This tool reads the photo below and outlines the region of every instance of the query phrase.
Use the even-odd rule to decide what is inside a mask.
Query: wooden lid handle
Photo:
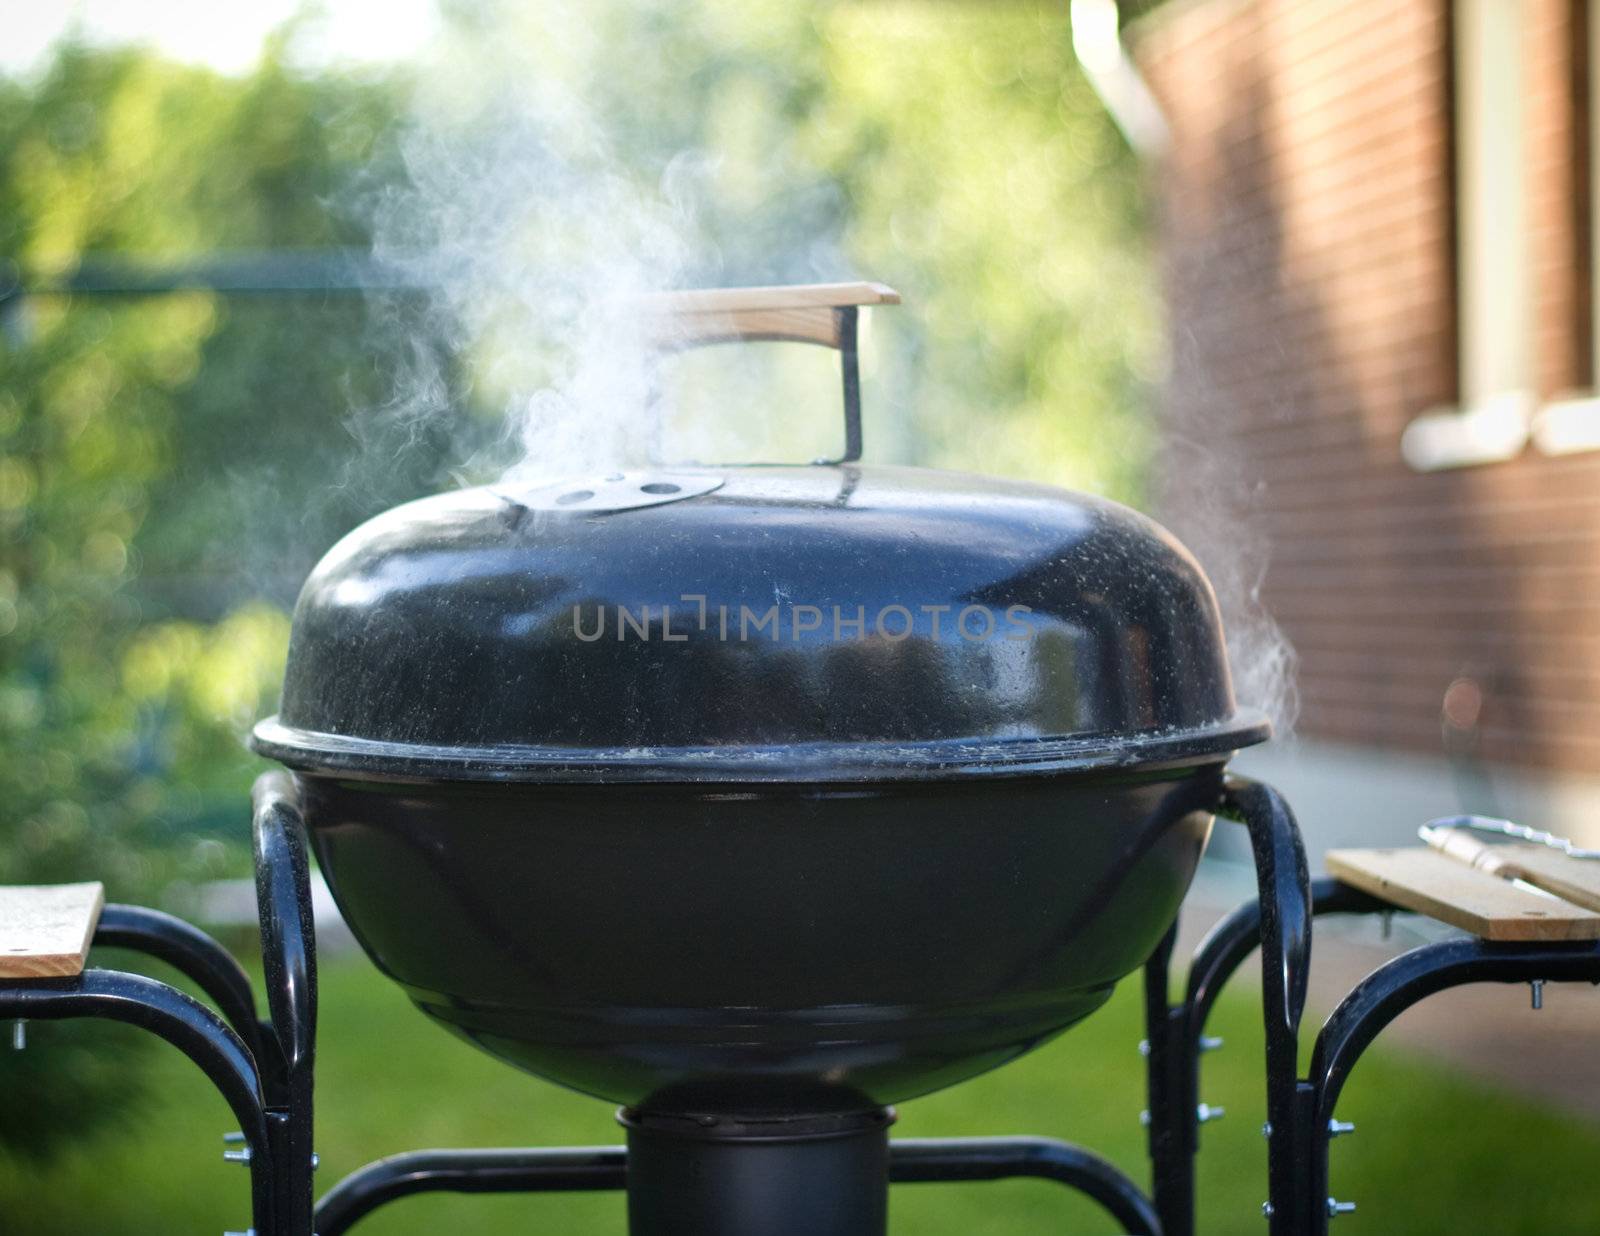
[[[884,285],[870,282],[694,290],[655,294],[640,299],[645,318],[651,322],[658,345],[670,350],[731,341],[786,341],[814,343],[843,350],[849,342],[846,319],[855,316],[841,311],[872,305],[900,303],[899,293]]]
[[[740,341],[789,341],[819,344],[837,349],[841,354],[845,443],[843,455],[817,463],[845,463],[862,457],[861,405],[858,348],[859,307],[900,302],[899,294],[887,286],[869,282],[695,290],[657,294],[640,299],[641,314],[657,348],[667,352],[710,344]]]

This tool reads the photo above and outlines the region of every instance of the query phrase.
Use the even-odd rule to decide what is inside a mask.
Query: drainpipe
[[[1154,96],[1121,42],[1118,0],[1069,0],[1069,17],[1074,51],[1091,85],[1134,152],[1143,158],[1154,159],[1164,152],[1169,142],[1170,130]]]

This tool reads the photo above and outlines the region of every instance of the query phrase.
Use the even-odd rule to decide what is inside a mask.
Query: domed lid
[[[849,780],[970,776],[1216,760],[1267,735],[1265,718],[1235,709],[1214,596],[1197,564],[1152,521],[1113,503],[1050,488],[938,472],[857,465],[861,444],[855,337],[857,306],[899,299],[879,284],[688,292],[650,302],[664,347],[753,338],[823,343],[842,352],[846,453],[836,463],[606,475],[528,489],[489,487],[436,496],[389,511],[346,536],[310,575],[296,608],[280,714],[255,728],[254,748],[291,766],[362,776],[556,781]]]
[[[913,469],[840,465],[744,468],[598,478],[520,494],[492,487],[453,492],[399,507],[355,530],[329,553],[307,581],[295,612],[281,714],[257,726],[255,748],[292,766],[381,775],[542,780],[863,779],[1068,769],[1217,758],[1266,736],[1264,719],[1235,709],[1214,596],[1194,560],[1157,524],[1117,504],[1045,487]]]

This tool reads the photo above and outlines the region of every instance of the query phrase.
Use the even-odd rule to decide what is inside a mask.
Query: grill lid
[[[391,776],[537,779],[859,779],[1036,771],[1215,758],[1266,737],[1264,718],[1235,709],[1213,594],[1195,561],[1158,525],[1120,505],[1051,488],[922,470],[845,465],[730,469],[674,475],[706,491],[658,504],[589,511],[525,505],[494,487],[453,492],[399,507],[358,528],[334,548],[309,578],[296,608],[281,713],[256,728],[255,749],[292,766]]]
[[[684,293],[652,304],[664,347],[756,337],[822,343],[840,349],[847,425],[842,459],[806,467],[693,468],[456,491],[399,507],[352,531],[313,571],[296,606],[280,714],[256,727],[252,746],[290,766],[359,776],[547,781],[821,781],[980,776],[1215,760],[1268,735],[1264,717],[1235,708],[1214,596],[1198,565],[1164,529],[1121,505],[1056,489],[964,475],[856,464],[861,444],[855,340],[857,306],[898,299],[878,284]]]

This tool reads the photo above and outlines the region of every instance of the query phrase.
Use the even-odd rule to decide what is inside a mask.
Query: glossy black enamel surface
[[[281,713],[256,729],[255,747],[297,769],[311,841],[347,920],[369,953],[431,1017],[504,1060],[572,1087],[650,1112],[765,1116],[869,1110],[956,1082],[1007,1061],[1094,1011],[1168,929],[1203,850],[1230,753],[1265,736],[1265,722],[1234,707],[1214,598],[1198,566],[1164,530],[1123,507],[1059,490],[918,470],[840,466],[719,469],[631,493],[626,475],[527,491],[463,490],[399,508],[358,529],[332,550],[307,583],[296,611]]]
[[[399,508],[363,525],[333,549],[306,584],[296,612],[281,715],[257,728],[256,748],[298,769],[340,769],[354,775],[557,781],[827,781],[970,776],[1152,764],[1219,756],[1266,736],[1261,718],[1235,710],[1214,599],[1198,566],[1163,529],[1122,506],[1056,489],[918,470],[849,465],[718,469],[714,491],[632,510],[566,512],[553,502],[492,488],[452,492]]]
[[[1007,1061],[1095,1010],[1122,976],[1143,962],[1173,918],[1202,851],[1220,791],[1220,763],[1180,770],[886,785],[649,785],[401,784],[300,775],[312,843],[343,912],[367,951],[431,1017],[504,1060],[577,1089],[643,1109],[758,1113],[862,1110],[939,1088]]]

